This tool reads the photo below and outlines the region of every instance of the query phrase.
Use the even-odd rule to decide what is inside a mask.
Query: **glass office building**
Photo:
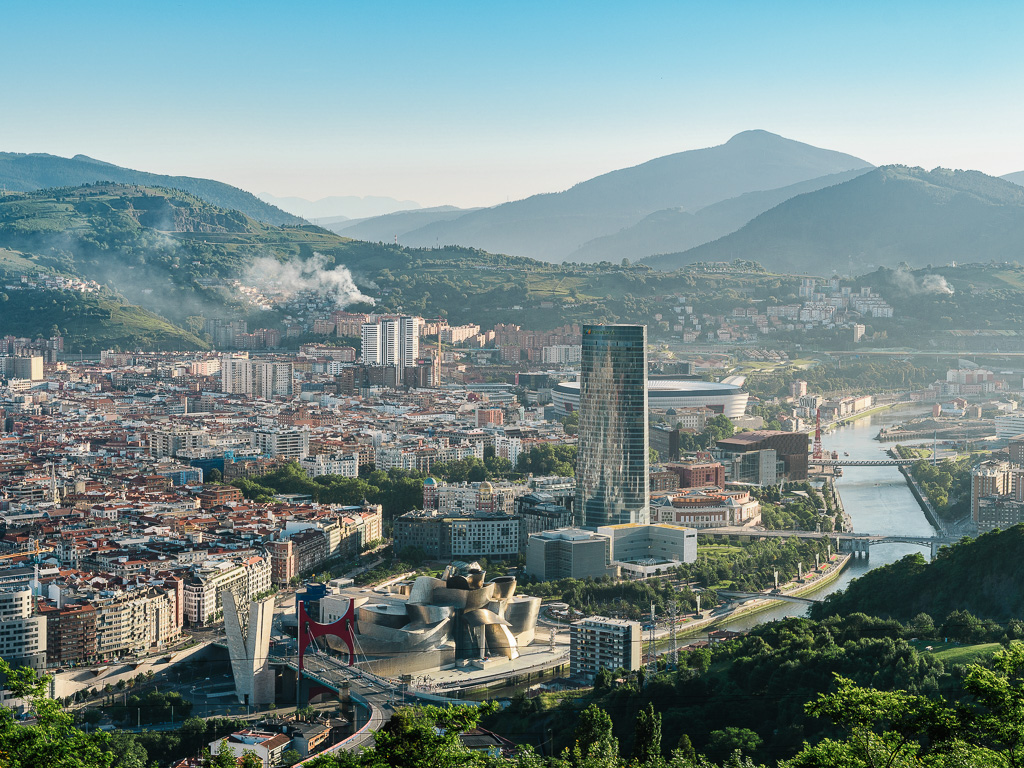
[[[583,525],[589,528],[605,525],[649,522],[649,453],[646,336],[646,326],[626,325],[586,325],[583,329],[580,385],[579,422],[575,507]]]

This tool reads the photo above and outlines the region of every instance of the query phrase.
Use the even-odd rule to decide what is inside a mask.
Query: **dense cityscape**
[[[1024,5],[972,4],[532,3],[65,3],[5,3],[0,158],[0,768],[1017,768],[1024,765],[1024,152],[1024,110],[1013,96]]]

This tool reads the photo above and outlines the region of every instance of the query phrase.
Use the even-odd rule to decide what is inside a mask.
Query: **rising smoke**
[[[927,274],[918,279],[907,267],[902,266],[892,273],[892,280],[894,284],[908,294],[930,293],[937,294],[954,295],[954,290],[943,276],[936,274]]]
[[[375,303],[374,299],[362,293],[356,285],[350,271],[345,266],[337,266],[327,270],[327,257],[315,251],[313,256],[307,260],[294,259],[284,262],[268,257],[258,258],[250,265],[243,280],[247,284],[270,291],[291,295],[304,291],[310,291],[333,297],[338,308],[342,309],[355,302]]]

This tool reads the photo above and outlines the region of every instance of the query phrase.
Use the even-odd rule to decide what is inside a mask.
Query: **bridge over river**
[[[773,600],[806,604],[816,603],[821,599],[780,593],[764,592],[753,593],[734,591],[718,590],[716,595],[732,598],[738,598],[740,602],[757,599],[762,600]]]
[[[831,532],[827,533],[795,530],[768,530],[739,527],[720,527],[716,528],[697,529],[699,534],[717,537],[730,537],[735,536],[741,539],[768,538],[789,538],[794,537],[816,539],[827,538],[836,543],[837,550],[859,556],[868,557],[869,547],[874,545],[892,543],[903,543],[929,548],[934,559],[940,547],[956,543],[961,537],[949,536],[937,536],[925,537],[897,535],[886,535],[857,532]]]
[[[920,459],[888,459],[870,460],[848,459],[816,459],[810,456],[808,459],[808,466],[834,467],[869,467],[892,466],[907,466],[915,464]]]

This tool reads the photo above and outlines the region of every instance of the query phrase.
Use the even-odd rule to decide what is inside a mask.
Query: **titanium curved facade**
[[[649,519],[649,457],[646,326],[628,325],[588,325],[583,327],[580,384],[576,506],[582,512],[583,524],[588,527],[626,523],[647,523]]]

